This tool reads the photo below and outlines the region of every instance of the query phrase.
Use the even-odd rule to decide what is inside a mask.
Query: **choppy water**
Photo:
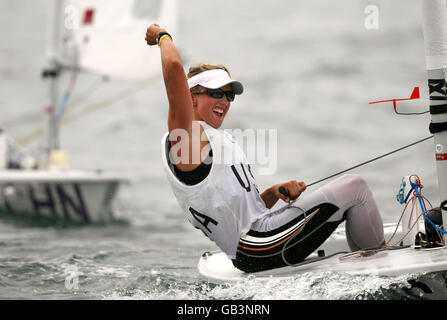
[[[391,105],[368,105],[369,101],[409,96],[414,85],[421,88],[422,100],[405,104],[410,110],[427,110],[427,91],[419,3],[400,0],[373,2],[379,7],[380,30],[369,31],[364,28],[365,8],[371,2],[362,0],[325,1],[321,0],[280,2],[247,0],[208,1],[193,0],[181,3],[180,30],[174,37],[183,54],[186,65],[204,61],[228,65],[233,76],[244,83],[245,94],[237,98],[224,125],[228,128],[278,128],[278,169],[275,175],[257,177],[261,189],[285,180],[296,179],[309,183],[428,135],[429,116],[399,117],[393,113]],[[266,284],[251,280],[236,285],[218,286],[209,284],[199,277],[196,266],[201,253],[216,248],[187,222],[171,192],[161,167],[160,140],[166,129],[167,106],[161,77],[142,90],[64,127],[61,135],[62,145],[69,151],[72,166],[78,168],[99,168],[127,173],[132,179],[132,184],[122,189],[116,203],[118,222],[108,225],[79,226],[59,222],[3,217],[0,221],[0,298],[37,299],[389,299],[418,298],[417,289],[409,289],[408,276],[386,278],[376,277],[356,277],[331,273],[311,273],[298,276],[288,283],[272,281]],[[38,76],[45,61],[46,22],[49,14],[46,0],[2,0],[0,4],[0,125],[18,138],[39,127],[42,110],[47,102],[47,89]],[[385,222],[396,221],[402,209],[394,198],[402,176],[415,173],[423,180],[425,195],[434,203],[438,202],[435,166],[431,142],[427,142],[356,170],[366,178],[377,199]],[[99,87],[83,104],[87,106],[135,84],[112,81]],[[84,76],[77,84],[74,99],[97,83],[95,76]],[[429,279],[439,284],[444,281],[440,274]],[[70,281],[74,271],[78,276],[78,282]],[[150,4],[139,2],[142,9]]]

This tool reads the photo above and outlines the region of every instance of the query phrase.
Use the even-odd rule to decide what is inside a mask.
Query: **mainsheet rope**
[[[366,161],[358,164],[349,168],[333,174],[331,175],[316,181],[309,184],[307,184],[307,187],[314,185],[334,177],[344,173],[375,161],[395,153],[415,145],[423,142],[432,138],[433,138],[433,135],[427,137],[411,143],[409,144],[394,150],[381,155]]]

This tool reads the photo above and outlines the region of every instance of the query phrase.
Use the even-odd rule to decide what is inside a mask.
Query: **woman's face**
[[[206,93],[200,94],[192,94],[193,99],[194,113],[194,119],[204,121],[211,126],[215,128],[220,128],[226,115],[228,112],[230,107],[230,103],[225,95],[219,99],[214,98],[210,96]],[[231,91],[231,84],[219,88],[225,91]]]

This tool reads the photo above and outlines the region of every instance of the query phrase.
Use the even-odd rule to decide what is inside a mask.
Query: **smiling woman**
[[[243,86],[240,82],[231,80],[227,69],[221,69],[218,66],[206,65],[210,68],[215,68],[204,71],[193,76],[188,76],[188,85],[192,94],[192,98],[194,115],[194,119],[204,121],[217,129],[221,127],[224,118],[229,110],[230,104],[235,98],[235,94],[242,94],[243,90]],[[193,67],[192,70],[200,68],[200,64],[199,67]]]
[[[187,77],[184,72],[181,58],[169,32],[154,23],[147,29],[146,40],[149,45],[158,44],[161,50],[163,76],[169,103],[168,131],[162,139],[162,154],[164,168],[170,185],[177,200],[193,226],[199,229],[219,247],[231,259],[236,267],[247,272],[252,272],[281,267],[285,265],[300,262],[324,242],[341,222],[347,220],[349,246],[354,249],[379,246],[384,242],[382,221],[371,192],[363,179],[355,175],[346,175],[306,196],[276,211],[269,211],[279,199],[289,202],[298,198],[306,188],[306,183],[293,180],[272,186],[260,194],[248,160],[230,134],[220,128],[236,96],[243,93],[242,83],[231,78],[227,68],[221,65],[201,64],[191,68]]]

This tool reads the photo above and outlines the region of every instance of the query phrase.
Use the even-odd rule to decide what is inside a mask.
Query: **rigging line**
[[[151,83],[155,78],[149,78],[142,83],[136,86],[121,90],[121,91],[109,98],[103,100],[97,103],[91,105],[81,112],[71,116],[66,116],[61,122],[62,125],[65,125],[80,119],[81,117],[94,111],[105,107],[110,105],[135,93],[141,90]],[[23,147],[24,147],[41,136],[43,133],[43,129],[40,128],[33,131],[19,139],[16,140],[17,143]]]
[[[100,78],[96,80],[93,84],[89,86],[87,90],[77,96],[76,96],[72,98],[70,103],[68,103],[66,113],[70,112],[73,108],[85,101],[89,96],[100,88],[103,83],[107,81],[107,79],[106,81],[102,75]]]
[[[316,184],[324,181],[346,172],[354,169],[367,164],[385,157],[400,151],[407,148],[415,145],[430,139],[433,138],[433,135],[427,137],[399,148],[392,151],[379,156],[361,163],[349,168],[336,173],[322,179],[316,181],[306,185],[309,187]]]
[[[403,210],[399,220],[394,231],[392,235],[386,243],[388,247],[390,243],[392,239],[393,239],[397,232],[400,224],[410,201],[414,201],[413,206],[415,206],[416,197],[414,196],[408,200]],[[423,212],[416,216],[415,221],[405,234],[405,235],[402,236],[400,240],[399,240],[393,245],[391,246],[398,246],[417,224],[418,222],[419,224],[419,219],[423,216]],[[426,200],[429,204],[431,208],[432,209],[434,208],[433,207],[430,201],[424,196],[421,197]]]
[[[77,78],[78,73],[75,69],[72,73],[68,88],[67,89],[64,94],[61,102],[58,109],[57,108],[56,114],[55,116],[57,121],[60,122],[61,118],[62,118],[65,111],[72,92],[74,88]]]
[[[421,112],[399,112],[396,110],[394,110],[395,113],[399,115],[420,115],[425,114],[430,112],[430,110],[425,111]]]
[[[73,122],[86,115],[92,112],[103,108],[110,105],[131,95],[136,93],[141,90],[145,88],[147,84],[151,83],[155,78],[149,78],[139,85],[125,89],[112,96],[101,101],[95,104],[93,104],[81,111],[73,115],[66,117],[62,122],[64,125]]]

